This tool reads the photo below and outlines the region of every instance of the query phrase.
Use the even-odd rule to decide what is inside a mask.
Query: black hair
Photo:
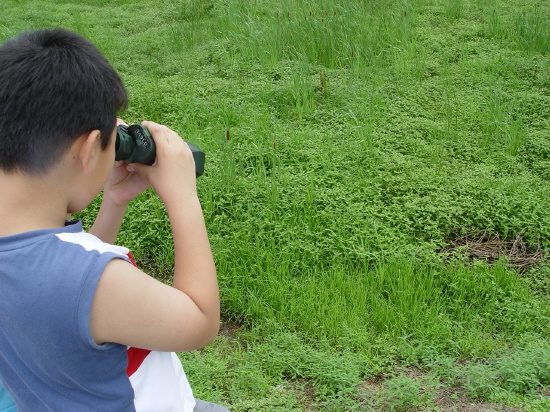
[[[106,148],[116,123],[117,111],[126,108],[128,99],[126,90],[119,75],[93,44],[78,34],[64,29],[47,29],[22,33],[0,45],[0,169],[5,172],[20,171],[33,174],[43,173],[53,166],[79,136],[96,129],[100,130],[102,149]]]

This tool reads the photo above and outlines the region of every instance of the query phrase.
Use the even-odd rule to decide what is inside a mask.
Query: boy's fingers
[[[160,124],[150,121],[143,121],[142,124],[144,126],[152,132],[157,131],[162,127]]]
[[[166,127],[151,121],[143,121],[142,124],[144,126],[148,129],[152,136],[154,141],[155,141],[155,144],[163,144],[160,141],[161,136],[163,131],[165,131],[164,129],[168,130]]]

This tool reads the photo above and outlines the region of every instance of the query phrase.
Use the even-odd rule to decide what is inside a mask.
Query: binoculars
[[[130,163],[143,163],[149,165],[153,164],[156,158],[156,147],[153,139],[149,131],[144,125],[133,124],[129,126],[122,125],[117,126],[117,131],[115,147],[115,160],[121,160]],[[205,153],[195,146],[188,142],[186,142],[190,148],[195,162],[196,177],[200,176],[204,173]]]

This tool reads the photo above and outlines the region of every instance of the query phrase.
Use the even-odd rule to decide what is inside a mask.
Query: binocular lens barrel
[[[125,126],[120,124],[117,128],[117,135],[115,147],[116,152],[115,159],[118,160],[122,160],[129,163],[142,163],[150,165],[154,163],[156,156],[156,148],[152,137],[148,130],[144,126],[138,125]]]

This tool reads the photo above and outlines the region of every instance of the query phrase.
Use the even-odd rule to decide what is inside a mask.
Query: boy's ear
[[[79,144],[78,151],[78,160],[82,168],[84,174],[89,174],[92,162],[92,161],[96,155],[101,145],[96,143],[101,139],[100,131],[96,129],[82,135],[78,139]]]

